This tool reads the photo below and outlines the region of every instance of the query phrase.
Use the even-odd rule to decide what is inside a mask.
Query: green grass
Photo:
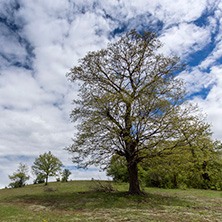
[[[52,222],[56,221],[60,222],[73,221],[126,221],[165,221],[163,222],[184,221],[196,222],[203,221],[222,221],[222,192],[218,191],[196,190],[192,189],[186,190],[174,190],[151,188],[145,188],[145,196],[132,196],[127,194],[128,184],[113,184],[116,191],[112,192],[97,192],[92,189],[93,181],[73,181],[66,183],[51,183],[47,186],[42,185],[31,185],[15,189],[4,189],[0,190],[0,222],[4,221],[29,222],[27,221],[38,222]]]

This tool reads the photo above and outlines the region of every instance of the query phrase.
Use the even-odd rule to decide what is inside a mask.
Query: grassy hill
[[[112,184],[115,191],[109,192],[101,192],[99,188],[109,188],[109,183],[105,182],[98,184],[94,181],[72,181],[67,183],[55,182],[45,186],[43,184],[37,185],[29,185],[22,188],[12,189],[4,189],[0,190],[0,221],[33,222],[53,222],[57,221],[61,222],[76,221],[132,221],[162,221],[166,222],[181,221],[222,221],[222,192],[218,191],[194,190],[172,190],[152,188],[145,188],[145,196],[131,196],[127,194],[128,184]]]

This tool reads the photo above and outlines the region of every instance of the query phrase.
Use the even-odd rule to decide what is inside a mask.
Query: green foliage
[[[125,158],[130,183],[129,190],[130,194],[140,194],[138,175],[138,164],[145,160],[158,155],[162,152],[169,151],[176,147],[185,147],[203,132],[209,131],[209,125],[204,123],[202,117],[199,113],[197,108],[185,102],[185,91],[183,81],[177,77],[178,72],[184,69],[184,64],[181,63],[178,57],[165,57],[161,54],[157,53],[162,44],[158,40],[155,33],[151,32],[145,32],[141,35],[132,30],[120,38],[117,42],[109,44],[107,48],[94,52],[89,52],[85,57],[80,60],[79,65],[74,67],[68,75],[69,79],[74,82],[77,81],[82,83],[79,92],[79,98],[73,101],[75,105],[71,115],[72,120],[78,123],[77,127],[78,131],[73,140],[73,144],[66,148],[73,156],[73,161],[80,167],[86,167],[93,164],[96,165],[106,166],[114,154]]]
[[[222,167],[221,148],[221,144],[217,142],[212,142],[208,136],[208,138],[204,137],[206,138],[202,138],[202,143],[200,143],[200,138],[198,138],[199,142],[197,147],[191,147],[189,146],[181,148],[182,147],[177,147],[170,152],[161,153],[161,155],[150,158],[145,161],[139,165],[139,174],[140,180],[144,182],[146,186],[150,187],[169,188],[178,188],[183,189],[192,188],[207,189],[222,190]],[[107,169],[107,175],[112,176],[114,181],[125,182],[128,175],[127,171],[126,162],[125,160],[117,157],[119,156],[114,156],[111,160],[109,167]]]
[[[121,157],[117,156],[119,155],[114,155],[111,159],[110,163],[107,168],[107,176],[111,176],[115,182],[129,182],[129,177],[128,173],[127,166],[125,158]]]
[[[37,158],[35,160],[32,167],[33,172],[35,173],[38,178],[38,176],[44,178],[45,178],[45,185],[47,185],[49,176],[56,176],[58,172],[62,171],[61,170],[62,164],[63,166],[62,162],[49,151],[48,153],[45,153],[41,155]]]
[[[9,187],[16,188],[25,186],[25,182],[30,178],[28,174],[28,168],[26,164],[20,163],[18,168],[16,172],[12,175],[10,176],[9,174],[9,179],[13,181],[13,182],[9,184]]]
[[[62,175],[62,182],[68,182],[68,178],[71,174],[72,173],[68,170],[70,169],[64,169]]]
[[[45,182],[45,177],[46,179],[45,175],[40,174],[39,173],[33,183],[36,184],[40,184]]]

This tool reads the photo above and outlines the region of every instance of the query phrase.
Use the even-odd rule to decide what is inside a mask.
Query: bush
[[[45,176],[43,175],[38,175],[37,178],[32,182],[35,184],[40,184],[45,182]]]
[[[91,180],[93,181],[93,185],[90,187],[90,191],[91,190],[95,192],[114,192],[115,190],[112,185],[111,181],[105,181],[95,180]]]

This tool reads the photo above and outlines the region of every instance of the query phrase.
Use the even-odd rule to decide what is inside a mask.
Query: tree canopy
[[[58,172],[62,171],[61,170],[62,164],[63,166],[62,162],[49,151],[48,153],[45,153],[41,155],[37,158],[35,160],[32,167],[33,172],[36,174],[37,178],[45,178],[45,185],[47,185],[49,176],[56,176]]]
[[[117,42],[109,44],[106,49],[88,53],[84,58],[80,59],[79,65],[72,68],[68,75],[69,79],[74,82],[78,81],[81,85],[79,92],[79,98],[73,101],[75,106],[71,114],[72,121],[77,122],[77,127],[78,131],[73,139],[73,144],[66,148],[73,156],[73,162],[77,163],[79,167],[86,167],[93,164],[97,165],[105,166],[113,155],[123,156],[127,163],[127,167],[129,175],[129,192],[132,194],[141,194],[138,178],[138,164],[150,157],[158,155],[165,150],[171,150],[178,146],[183,147],[189,144],[193,147],[192,140],[201,134],[209,133],[209,125],[204,123],[203,119],[196,114],[197,108],[192,106],[185,101],[186,94],[183,81],[177,77],[178,73],[183,70],[185,66],[178,57],[166,57],[158,52],[161,44],[154,32],[145,32],[139,35],[134,29],[120,38]]]

